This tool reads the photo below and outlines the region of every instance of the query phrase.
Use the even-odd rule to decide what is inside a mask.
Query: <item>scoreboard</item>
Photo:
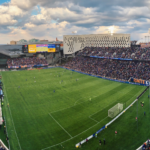
[[[25,53],[37,53],[48,52],[48,53],[52,52],[56,52],[60,51],[60,45],[58,44],[33,44],[31,45],[23,45],[22,48],[22,52]]]

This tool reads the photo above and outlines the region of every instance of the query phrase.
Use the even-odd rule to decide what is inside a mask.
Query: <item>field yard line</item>
[[[72,136],[60,125],[50,113],[49,114],[53,119],[64,131],[72,138]]]
[[[16,128],[15,130],[14,122],[12,116],[11,110],[9,106],[9,110],[11,117],[14,128],[15,132],[18,142],[20,149],[22,150],[19,140],[18,136],[17,135]],[[8,103],[9,103],[7,95],[5,88],[5,85],[4,87],[5,92],[7,99]]]
[[[40,149],[43,150],[57,146],[71,140],[72,139],[78,136],[92,128],[107,118],[108,118],[108,116],[106,117],[99,122],[97,122],[97,123],[86,130],[80,133],[69,139],[57,144],[50,146],[46,148]]]

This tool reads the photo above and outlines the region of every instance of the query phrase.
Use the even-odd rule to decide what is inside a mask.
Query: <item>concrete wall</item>
[[[130,47],[130,34],[112,34],[114,35],[106,34],[93,34],[89,35],[65,35],[63,36],[64,54],[71,54],[76,52],[86,47]]]

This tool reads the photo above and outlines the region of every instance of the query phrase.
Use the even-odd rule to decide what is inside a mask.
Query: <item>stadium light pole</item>
[[[110,46],[112,49],[112,39],[113,33],[109,31],[108,32],[110,35]]]

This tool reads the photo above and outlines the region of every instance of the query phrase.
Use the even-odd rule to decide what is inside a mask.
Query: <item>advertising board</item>
[[[36,47],[36,52],[48,52],[48,44],[37,44]]]
[[[28,45],[28,53],[36,53],[36,45]]]

